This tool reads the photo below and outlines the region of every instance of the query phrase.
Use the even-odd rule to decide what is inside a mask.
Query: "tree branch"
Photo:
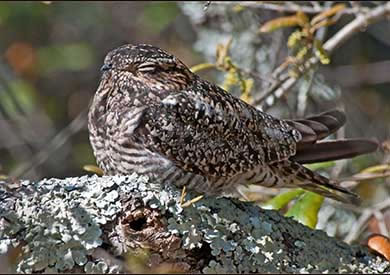
[[[249,2],[244,1],[236,4],[243,6],[243,7],[256,8],[275,11],[280,12],[287,12],[294,13],[300,11],[309,14],[314,14],[321,13],[329,8],[319,5],[315,5],[311,6],[307,5],[299,5],[292,2],[284,2],[283,4],[279,4],[271,3],[264,1]],[[361,10],[362,7],[354,7],[352,8],[347,8],[342,11],[343,14],[354,14]],[[227,4],[231,4],[231,2],[225,2]],[[369,8],[362,8],[365,10],[368,10]],[[222,5],[223,2],[217,3]]]
[[[70,137],[79,132],[86,125],[87,115],[88,110],[84,110],[75,118],[53,138],[49,141],[45,145],[41,150],[32,156],[30,160],[19,165],[15,170],[11,172],[10,177],[18,178],[39,166],[47,160],[51,155],[68,141]]]
[[[9,263],[16,261],[16,272],[99,272],[143,272],[154,273],[160,270],[167,272],[234,273],[264,272],[271,273],[325,272],[346,273],[385,273],[390,271],[390,263],[370,253],[367,248],[359,245],[350,246],[336,239],[328,237],[324,232],[310,229],[271,210],[264,210],[250,203],[227,198],[207,197],[183,209],[179,204],[180,190],[168,184],[163,186],[149,182],[146,177],[134,175],[129,176],[68,178],[63,180],[49,179],[34,183],[26,181],[20,183],[18,187],[0,184],[0,262],[6,258],[9,265],[0,267],[4,271],[15,271]],[[187,199],[196,195],[189,193]],[[140,254],[146,255],[141,259]]]
[[[323,45],[323,47],[328,53],[332,53],[336,49],[339,47],[353,35],[363,29],[366,29],[369,25],[374,23],[384,18],[390,14],[390,2],[387,2],[386,4],[379,6],[368,11],[364,14],[359,14],[356,18],[346,25],[340,30]],[[271,94],[273,94],[277,97],[281,96],[296,83],[300,76],[301,76],[315,65],[317,65],[319,60],[315,57],[313,57],[307,61],[304,68],[297,77],[290,76],[284,80],[280,81],[281,83],[276,90],[274,88],[275,84],[273,85],[258,98],[254,100],[254,105],[262,104],[260,103]],[[275,70],[279,70],[278,68]]]

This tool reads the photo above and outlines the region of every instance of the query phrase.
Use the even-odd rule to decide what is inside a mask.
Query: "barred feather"
[[[349,157],[376,150],[377,145],[375,141],[361,139],[357,140],[321,141],[338,129],[347,121],[343,112],[334,110],[304,119],[292,120],[280,120],[260,111],[226,92],[222,89],[192,73],[179,59],[154,46],[143,45],[125,45],[109,52],[104,61],[102,78],[90,108],[88,125],[90,134],[90,139],[97,162],[106,174],[128,174],[134,172],[147,175],[162,183],[172,183],[208,194],[217,194],[233,192],[238,185],[251,183],[272,187],[301,187],[335,199],[347,202],[356,202],[356,196],[314,172],[302,166],[301,163],[312,162]]]

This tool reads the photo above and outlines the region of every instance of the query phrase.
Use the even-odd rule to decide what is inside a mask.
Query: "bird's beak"
[[[110,70],[112,68],[112,64],[104,64],[100,69],[100,71],[104,72]]]

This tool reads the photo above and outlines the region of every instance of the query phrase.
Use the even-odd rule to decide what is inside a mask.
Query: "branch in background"
[[[349,244],[356,240],[362,231],[364,230],[368,223],[367,223],[369,219],[373,216],[378,217],[383,216],[382,211],[390,207],[390,198],[389,198],[371,207],[367,208],[363,210],[354,208],[356,209],[353,210],[361,212],[361,214],[359,218],[351,228],[351,230],[347,236],[345,237],[344,241]],[[384,223],[383,219],[378,219],[379,225],[380,230],[382,235],[389,236],[387,228],[385,224]]]
[[[0,104],[0,129],[6,133],[8,133],[8,136],[4,135],[5,137],[13,139],[3,143],[2,146],[7,148],[11,156],[19,163],[28,159],[30,159],[33,154],[34,150],[38,150],[41,143],[39,139],[33,139],[26,134],[26,129],[22,123],[24,119],[30,119],[31,117],[29,113],[20,102],[10,84],[12,82],[24,81],[18,76],[3,63],[0,63],[0,88],[2,93],[3,104]],[[9,100],[9,103],[15,111],[16,114],[9,113],[4,106],[6,104],[4,96]],[[36,116],[38,114],[44,116],[44,113],[38,110],[34,112]],[[44,135],[41,132],[41,137]],[[51,132],[53,129],[49,129]]]
[[[240,2],[236,4],[246,7],[277,11],[278,12],[286,12],[295,13],[299,11],[309,14],[315,14],[320,13],[327,10],[327,7],[316,4],[312,5],[313,6],[307,5],[299,5],[292,2],[284,2],[281,4],[271,3],[263,1],[264,2],[258,1],[254,2]],[[360,11],[365,10],[369,10],[369,8],[363,7],[355,7],[351,8],[347,8],[341,13],[346,14],[355,14]],[[230,2],[225,2],[226,3],[232,3]],[[223,2],[219,3],[219,4],[223,3]],[[314,2],[316,1],[311,1]]]
[[[366,29],[368,25],[373,24],[378,21],[385,18],[390,14],[390,2],[389,2],[368,11],[363,15],[359,13],[356,18],[346,25],[340,30],[323,45],[323,48],[329,53],[331,53],[340,46],[353,35],[363,29]],[[282,96],[286,91],[292,87],[303,74],[313,67],[318,64],[319,59],[313,56],[304,66],[304,70],[296,77],[288,76],[284,74],[282,79],[278,81],[274,84],[258,98],[254,100],[254,105],[258,105],[262,103],[269,95],[273,94],[278,98]],[[281,68],[276,68],[275,71],[280,69]]]
[[[52,154],[69,140],[69,138],[81,130],[86,124],[87,110],[84,110],[66,127],[59,132],[50,142],[36,154],[27,162],[20,165],[18,168],[11,172],[10,176],[13,177],[18,178],[27,173],[31,170],[34,169],[46,161]]]

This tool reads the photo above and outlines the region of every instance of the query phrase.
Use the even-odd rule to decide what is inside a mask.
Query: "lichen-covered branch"
[[[15,269],[19,272],[133,272],[136,264],[128,258],[137,251],[148,251],[145,262],[152,273],[162,266],[171,267],[164,272],[171,270],[186,272],[219,273],[276,272],[291,273],[306,272],[385,273],[390,271],[390,263],[372,254],[364,246],[350,246],[319,231],[314,231],[274,211],[263,210],[251,203],[229,198],[207,197],[184,209],[178,203],[181,191],[170,185],[162,186],[149,182],[147,178],[134,175],[129,176],[68,178],[63,180],[57,179],[46,179],[36,183],[25,181],[20,182],[19,186],[7,187],[0,185],[0,247],[1,261],[9,264],[3,271],[12,271],[12,262],[16,263]],[[187,199],[196,195],[189,193]],[[20,257],[15,260],[12,255]]]

